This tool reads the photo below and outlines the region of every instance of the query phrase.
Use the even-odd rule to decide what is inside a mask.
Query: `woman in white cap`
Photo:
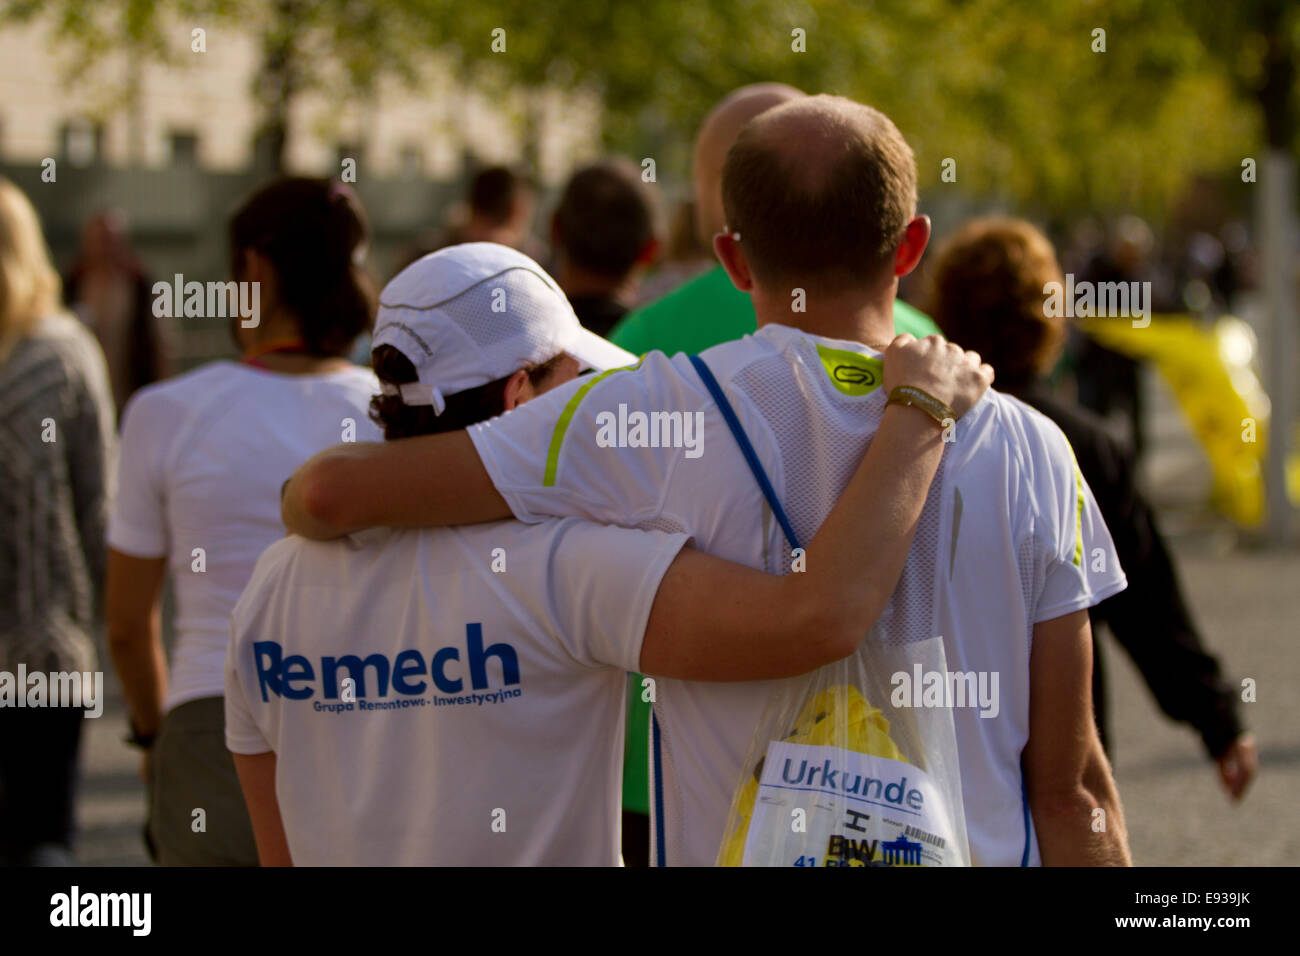
[[[261,551],[284,534],[277,508],[279,487],[295,466],[326,445],[375,436],[365,408],[376,386],[373,374],[344,360],[353,340],[373,321],[374,291],[359,265],[367,235],[364,210],[348,189],[324,179],[282,179],[258,191],[234,214],[229,231],[232,274],[241,286],[236,301],[254,306],[231,321],[243,359],[216,362],[137,392],[124,410],[118,492],[110,519],[107,604],[110,649],[124,689],[131,720],[130,741],[146,751],[142,770],[151,791],[146,843],[162,865],[255,865],[258,857],[232,762],[223,742],[223,668],[229,634],[229,615]],[[175,640],[168,666],[161,638],[161,598],[167,574],[175,597]]]
[[[920,411],[898,407],[887,412],[869,454],[827,521],[808,546],[806,572],[771,576],[686,548],[688,536],[659,522],[653,530],[606,527],[575,519],[416,530],[378,528],[332,543],[288,537],[267,548],[233,614],[226,700],[226,738],[242,780],[263,864],[334,865],[612,865],[618,862],[626,672],[693,680],[758,680],[798,674],[853,652],[887,601],[902,568],[943,444],[939,427]],[[371,410],[390,440],[452,429],[505,412],[572,379],[581,365],[607,371],[632,357],[582,329],[559,288],[530,258],[495,244],[466,244],[425,256],[398,275],[382,293],[372,359],[382,384]],[[989,380],[957,348],[900,339],[884,358],[885,382],[954,381],[973,400]]]

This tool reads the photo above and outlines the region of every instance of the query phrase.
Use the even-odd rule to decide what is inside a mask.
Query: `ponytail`
[[[284,178],[262,188],[246,201],[231,220],[229,233],[232,265],[237,270],[242,254],[249,249],[263,255],[275,272],[278,301],[297,318],[304,346],[309,354],[332,357],[346,355],[357,337],[372,325],[377,301],[373,284],[359,264],[369,233],[365,212],[355,194],[346,186],[326,179]]]

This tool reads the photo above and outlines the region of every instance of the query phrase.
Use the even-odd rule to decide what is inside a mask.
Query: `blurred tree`
[[[54,17],[58,37],[74,45],[80,70],[127,39],[142,56],[165,56],[162,26],[205,18],[253,31],[261,40],[262,62],[255,89],[272,155],[281,162],[292,100],[306,89],[324,90],[339,98],[366,96],[383,73],[414,82],[431,50],[450,57],[464,81],[523,106],[528,151],[535,155],[542,98],[527,92],[549,87],[588,92],[600,106],[606,145],[639,157],[654,156],[661,179],[685,180],[694,130],[711,105],[737,85],[775,79],[812,91],[838,92],[877,106],[893,117],[916,149],[923,186],[937,186],[944,158],[956,160],[956,188],[969,195],[1005,197],[1052,215],[1120,208],[1151,212],[1165,205],[1193,171],[1236,168],[1245,143],[1258,142],[1266,124],[1255,104],[1274,101],[1296,81],[1278,66],[1265,69],[1269,92],[1262,100],[1250,92],[1250,79],[1277,59],[1270,33],[1248,9],[1296,6],[1281,0],[1226,6],[1213,0],[1117,0],[1089,5],[1063,0],[881,0],[867,5],[858,0],[665,0],[604,4],[581,0],[493,0],[463,4],[449,0],[0,0],[0,13],[25,20],[39,14]],[[1268,132],[1295,141],[1293,124]],[[1294,50],[1295,16],[1290,16],[1286,43]],[[795,30],[802,31],[803,52],[795,50]]]
[[[606,144],[640,156],[654,155],[660,169],[684,177],[694,130],[710,106],[736,86],[761,80],[784,81],[810,91],[838,92],[877,106],[895,119],[916,149],[924,186],[937,184],[943,158],[955,158],[958,188],[967,193],[998,195],[1059,213],[1110,207],[1152,211],[1166,204],[1192,171],[1238,165],[1242,143],[1258,139],[1260,121],[1206,46],[1187,8],[1219,9],[1207,0],[1182,5],[1162,0],[1120,0],[1094,5],[1048,0],[1031,5],[1013,0],[885,0],[869,5],[853,0],[743,0],[705,5],[689,0],[660,0],[603,6],[582,0],[551,0],[541,9],[530,0],[502,0],[472,6],[457,22],[460,63],[479,81],[503,86],[550,84],[594,91],[603,105]],[[491,52],[489,34],[497,27],[507,30],[507,51]],[[804,53],[794,50],[794,30],[803,30]],[[1105,30],[1102,52],[1093,30]]]

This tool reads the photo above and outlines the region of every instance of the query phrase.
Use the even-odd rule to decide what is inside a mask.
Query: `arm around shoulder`
[[[370,527],[423,527],[473,523],[510,517],[509,507],[495,488],[466,431],[459,431],[377,443],[346,443],[322,451],[300,466],[284,487],[281,503],[282,519],[289,531],[314,539],[330,539]]]

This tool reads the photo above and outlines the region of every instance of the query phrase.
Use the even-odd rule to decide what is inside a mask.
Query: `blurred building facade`
[[[82,223],[95,212],[112,207],[125,215],[134,248],[156,278],[221,279],[226,274],[225,220],[239,200],[267,178],[272,169],[257,138],[258,106],[252,94],[258,67],[258,38],[225,28],[206,30],[206,53],[192,53],[189,27],[175,29],[175,63],[137,62],[114,52],[106,55],[74,82],[68,82],[70,47],[57,42],[50,22],[0,27],[0,171],[25,191],[39,210],[56,262],[64,269],[72,259]],[[544,189],[559,184],[572,168],[600,153],[600,117],[596,103],[551,90],[501,97],[478,90],[455,75],[444,59],[431,50],[418,90],[382,81],[374,94],[343,103],[308,91],[293,100],[282,164],[290,174],[340,176],[345,159],[355,160],[355,185],[372,220],[371,269],[382,283],[414,236],[440,225],[461,195],[463,183],[475,164],[521,162],[529,151],[528,130],[534,130],[535,174]],[[181,366],[229,349],[224,323],[189,319],[177,342]]]

